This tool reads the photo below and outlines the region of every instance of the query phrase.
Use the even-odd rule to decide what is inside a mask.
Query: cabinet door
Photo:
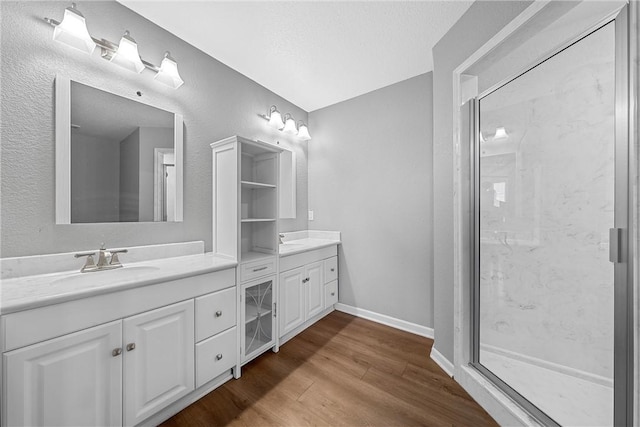
[[[315,262],[317,263],[308,264],[305,269],[305,277],[308,279],[306,283],[306,320],[322,312],[324,308],[324,291],[323,268],[323,262]]]
[[[3,425],[51,426],[56,425],[99,426],[122,425],[122,354],[113,350],[121,349],[122,335],[121,321],[117,321],[88,329],[9,352],[3,355],[5,382],[3,406]]]
[[[303,267],[280,273],[280,287],[279,322],[280,338],[303,323],[305,319],[305,284],[302,280],[306,277],[305,272]]]
[[[243,285],[241,296],[242,299],[241,310],[242,327],[241,332],[241,345],[242,351],[241,358],[242,362],[247,362],[275,345],[275,329],[276,327],[274,314],[274,287],[276,276],[271,277]]]
[[[124,381],[125,425],[137,424],[161,409],[194,390],[194,300],[190,300],[127,318],[123,320],[124,338]]]

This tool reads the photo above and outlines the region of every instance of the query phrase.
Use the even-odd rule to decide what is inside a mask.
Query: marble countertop
[[[279,253],[280,257],[292,255],[308,251],[341,244],[340,233],[331,231],[320,231],[307,230],[295,232],[282,233],[283,237],[282,238],[283,243],[279,245]]]
[[[88,297],[199,275],[235,267],[236,261],[214,256],[211,252],[191,255],[165,258],[133,263],[123,262],[124,268],[87,273],[81,273],[76,270],[3,279],[0,283],[0,314],[5,314]]]

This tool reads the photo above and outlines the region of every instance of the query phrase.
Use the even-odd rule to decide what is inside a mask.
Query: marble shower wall
[[[614,27],[610,24],[481,100],[481,129],[485,142],[481,143],[481,327],[481,347],[533,360],[540,359],[542,364],[558,365],[600,377],[613,378],[613,266],[608,260],[608,229],[613,226],[614,190]],[[494,136],[498,127],[504,127],[509,137]]]

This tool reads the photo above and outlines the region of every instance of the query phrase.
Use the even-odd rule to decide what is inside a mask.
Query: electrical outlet
[[[308,219],[309,221],[313,221],[314,219],[314,212],[313,210],[309,210],[308,213]]]

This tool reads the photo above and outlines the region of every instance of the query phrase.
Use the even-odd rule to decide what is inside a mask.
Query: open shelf
[[[272,189],[276,188],[276,185],[258,182],[248,181],[241,181],[241,184],[243,188],[254,189]]]
[[[240,179],[241,182],[264,184],[276,186],[278,177],[278,171],[276,170],[278,153],[262,151],[258,147],[242,144],[242,153],[240,169],[241,170]],[[247,150],[251,151],[248,154]]]

